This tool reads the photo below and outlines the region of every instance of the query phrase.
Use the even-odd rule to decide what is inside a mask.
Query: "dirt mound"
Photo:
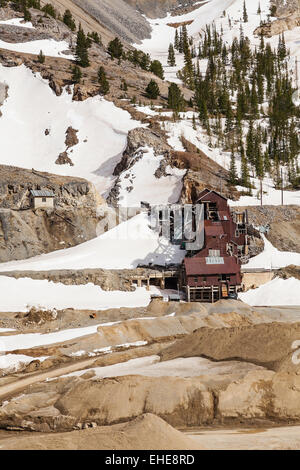
[[[169,425],[157,416],[150,414],[145,414],[135,419],[126,423],[93,429],[88,429],[60,434],[35,435],[31,436],[10,438],[0,441],[1,448],[5,450],[102,450],[108,449],[123,450],[153,450],[157,449],[162,450],[175,450],[202,449],[203,447],[196,444],[192,438],[186,436]]]
[[[31,308],[27,314],[23,317],[23,320],[24,324],[29,325],[33,324],[36,325],[41,325],[47,322],[50,322],[56,320],[57,316],[57,311],[56,309],[48,310],[43,310],[39,308],[35,307],[31,307]]]
[[[226,360],[238,360],[250,362],[267,368],[274,371],[283,370],[295,370],[297,366],[293,364],[292,357],[294,351],[292,347],[293,342],[299,340],[300,336],[300,323],[287,324],[283,323],[273,323],[225,328],[209,329],[211,328],[201,328],[181,340],[177,340],[174,344],[164,350],[160,353],[161,359],[164,361],[180,357],[188,357],[203,356],[217,361]]]
[[[299,280],[300,280],[300,268],[299,266],[291,265],[277,271],[276,273],[276,277],[280,277],[284,279],[287,279],[293,277]]]
[[[129,375],[127,376],[95,379],[70,376],[30,386],[22,395],[2,404],[0,411],[0,422],[2,428],[13,430],[24,430],[44,432],[57,431],[68,431],[90,427],[95,423],[99,426],[115,424],[133,419],[145,413],[152,413],[159,416],[173,426],[192,426],[212,422],[214,415],[214,402],[212,394],[197,378],[165,377],[149,377]]]

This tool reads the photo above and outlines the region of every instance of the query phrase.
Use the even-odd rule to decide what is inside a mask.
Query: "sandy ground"
[[[5,450],[98,450],[112,449],[119,450],[158,449],[167,450],[165,449],[180,450],[200,449],[204,448],[193,439],[175,429],[160,418],[152,414],[144,414],[131,421],[115,425],[64,433],[47,434],[41,433],[33,433],[31,436],[22,434],[10,433],[14,437],[9,437],[10,432],[6,434],[0,433],[0,449]]]
[[[51,449],[55,450],[68,449],[139,449],[153,449],[226,450],[300,450],[300,426],[289,426],[273,428],[231,429],[192,429],[181,432],[173,428],[160,419],[152,415],[144,415],[129,423],[71,432],[53,434],[0,431],[0,450],[7,450],[42,450]],[[146,437],[150,431],[152,437]]]
[[[198,446],[202,446],[210,450],[300,450],[300,426],[289,426],[283,427],[264,429],[229,429],[207,430],[203,429],[199,430],[189,430],[185,432],[186,436],[191,437],[195,440]]]

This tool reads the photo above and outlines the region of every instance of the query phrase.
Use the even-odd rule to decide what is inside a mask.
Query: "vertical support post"
[[[191,301],[190,298],[190,287],[188,284],[187,289],[187,301],[190,302]]]

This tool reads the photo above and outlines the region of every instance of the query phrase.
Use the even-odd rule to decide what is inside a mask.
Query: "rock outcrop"
[[[277,19],[263,24],[255,30],[254,34],[258,35],[262,35],[269,38],[273,36],[281,34],[288,30],[292,30],[299,26],[300,26],[300,0],[288,0],[284,2],[281,0],[273,0],[271,3],[275,8]]]
[[[238,360],[250,362],[267,368],[274,371],[292,371],[297,372],[298,366],[292,362],[292,358],[294,351],[291,345],[300,338],[300,323],[287,324],[279,323],[272,323],[243,326],[227,328],[219,328],[215,329],[207,328],[200,328],[189,336],[177,341],[175,344],[164,350],[161,354],[161,359],[165,361],[179,357],[191,357],[200,356],[209,358],[215,361],[232,360]]]
[[[287,251],[300,252],[300,207],[295,205],[283,206],[265,206],[236,207],[236,210],[243,210],[247,209],[249,221],[250,224],[255,227],[262,226],[269,226],[269,230],[265,237],[278,249],[281,251]],[[257,240],[255,244],[260,244]]]
[[[72,246],[95,237],[98,222],[97,209],[98,205],[104,203],[95,190],[92,184],[85,180],[80,178],[63,177],[55,175],[22,169],[15,167],[0,165],[0,261],[4,262],[14,259],[23,259],[40,254]],[[53,191],[55,195],[55,209],[33,209],[30,193],[31,189],[41,189]]]
[[[268,22],[257,28],[253,33],[258,36],[262,35],[268,38],[281,34],[289,30],[292,30],[300,26],[300,14],[297,13],[285,18],[280,18],[272,22]]]

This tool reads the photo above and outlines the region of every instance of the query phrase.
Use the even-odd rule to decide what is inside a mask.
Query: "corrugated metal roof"
[[[193,258],[185,258],[184,262],[187,276],[197,276],[203,274],[203,275],[208,274],[214,275],[215,274],[234,274],[240,272],[240,265],[236,261],[235,257],[224,257],[224,264],[206,264],[206,258],[195,257]]]
[[[214,190],[212,190],[204,189],[199,195],[197,201],[197,202],[204,199],[203,198],[207,196],[212,193],[223,199],[227,201],[227,198],[221,194]]]
[[[215,225],[213,226],[205,226],[205,232],[206,236],[219,236],[224,234],[224,230],[222,226],[220,225]]]
[[[55,197],[55,195],[53,191],[47,190],[31,190],[31,195],[34,197]]]

